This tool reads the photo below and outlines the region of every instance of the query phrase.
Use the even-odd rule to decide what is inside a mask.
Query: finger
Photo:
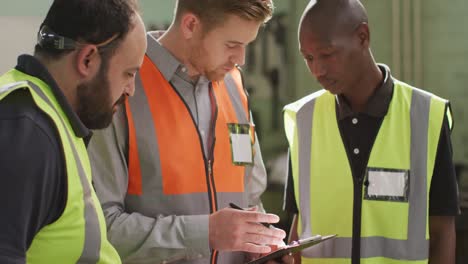
[[[260,224],[254,223],[250,223],[245,227],[244,231],[247,233],[258,234],[265,236],[273,237],[281,239],[284,239],[286,235],[285,231],[282,230],[271,226],[272,227],[268,228]]]
[[[254,212],[258,211],[258,206],[254,206],[246,209],[247,211],[251,211],[252,212],[253,211]]]
[[[241,211],[240,214],[243,220],[247,222],[262,223],[275,223],[279,222],[280,218],[276,215],[274,214],[270,214],[252,211]]]
[[[280,238],[262,235],[261,234],[257,234],[245,233],[242,238],[244,242],[258,244],[275,245],[280,244],[283,240]]]
[[[279,247],[278,248],[278,244],[269,244],[270,247],[272,252],[276,251]],[[280,242],[280,243],[283,242],[284,243],[282,239]]]
[[[241,246],[241,251],[252,253],[265,254],[271,252],[271,250],[269,246],[265,245],[260,245],[249,243],[243,243],[242,248]]]

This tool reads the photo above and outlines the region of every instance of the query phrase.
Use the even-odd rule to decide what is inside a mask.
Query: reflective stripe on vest
[[[179,94],[163,76],[151,60],[151,55],[146,55],[143,64],[137,77],[135,95],[126,102],[126,112],[128,123],[128,159],[129,163],[128,188],[126,199],[127,211],[138,212],[151,217],[158,217],[162,215],[206,215],[228,206],[230,201],[246,207],[248,200],[246,189],[252,166],[238,166],[233,164],[228,123],[250,124],[250,117],[247,102],[247,97],[243,89],[240,73],[237,69],[227,74],[223,81],[212,83],[217,108],[215,128],[215,141],[213,165],[213,178],[209,177],[207,163],[204,154],[201,136],[187,106]],[[236,253],[220,253],[219,262],[225,258],[223,255]]]
[[[83,163],[87,157],[86,149],[82,140],[70,135],[70,124],[64,120],[64,114],[58,111],[58,103],[53,104],[50,90],[47,96],[44,89],[34,83],[37,79],[14,70],[1,77],[2,81],[13,81],[17,79],[31,79],[5,85],[0,88],[0,98],[3,98],[15,90],[28,88],[37,106],[47,114],[56,125],[62,144],[65,156],[68,188],[66,206],[61,216],[53,223],[42,228],[35,236],[27,253],[27,263],[49,263],[57,260],[63,263],[120,263],[120,259],[117,253],[107,241],[106,236],[104,218],[102,212],[99,218],[97,210],[102,210],[91,186],[91,172],[88,160],[85,167]],[[83,210],[82,221],[78,219],[80,210]],[[81,149],[80,153],[86,153],[80,156],[77,148]],[[100,233],[103,227],[104,234]],[[47,86],[41,82],[41,86]],[[81,185],[81,187],[72,185]],[[105,250],[104,254],[100,253]]]
[[[361,263],[366,263],[365,258],[385,258],[397,260],[419,260],[425,262],[428,257],[428,230],[427,201],[430,182],[434,165],[437,145],[440,134],[446,101],[397,81],[396,80],[393,98],[388,113],[381,126],[369,159],[368,167],[410,169],[409,198],[408,203],[362,200]],[[293,172],[295,179],[296,201],[299,201],[301,236],[309,236],[315,233],[327,232],[338,233],[339,237],[332,241],[326,242],[303,252],[303,256],[314,258],[331,258],[329,263],[349,263],[351,257],[352,211],[353,184],[349,164],[336,121],[335,97],[327,92],[321,91],[285,107],[285,124],[286,132],[291,149]],[[332,186],[322,182],[317,186],[318,177],[327,182],[326,175],[343,184]],[[322,221],[338,222],[340,227],[333,227],[333,223],[327,224]],[[323,192],[339,193],[340,197],[333,197]],[[324,149],[324,141],[331,142],[329,149]],[[335,219],[324,217],[328,213],[335,215]],[[317,167],[322,169],[322,175],[317,174]],[[327,171],[335,172],[342,177],[332,173],[328,175]],[[393,224],[397,229],[386,228]],[[400,217],[407,211],[407,218]],[[321,154],[322,159],[312,152]],[[399,211],[401,215],[391,215]],[[341,258],[343,262],[336,262]],[[317,220],[322,216],[323,220]]]

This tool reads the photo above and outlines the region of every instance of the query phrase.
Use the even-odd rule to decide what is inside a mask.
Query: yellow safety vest
[[[361,263],[395,264],[400,263],[428,263],[429,249],[428,210],[429,191],[444,114],[446,111],[451,125],[451,117],[447,107],[447,101],[438,97],[395,80],[393,97],[372,148],[367,167],[365,180],[369,185],[363,185],[361,223]],[[316,234],[338,234],[338,238],[311,248],[302,253],[303,263],[343,264],[351,263],[353,204],[353,179],[349,163],[336,118],[335,96],[328,92],[322,90],[285,107],[285,128],[290,147],[296,199],[300,213],[298,230],[301,238]],[[373,179],[370,175],[375,175],[375,171],[391,172],[392,177],[400,177],[407,187],[402,197],[374,197],[369,186],[373,186]]]
[[[12,70],[0,77],[0,101],[12,92],[19,89],[26,89],[30,92],[35,103],[55,124],[61,140],[65,161],[67,177],[67,199],[65,208],[61,216],[53,223],[43,227],[35,236],[30,247],[27,252],[27,263],[42,263],[46,264],[55,263],[89,263],[116,264],[121,263],[119,255],[108,241],[107,237],[105,220],[98,200],[91,183],[91,170],[88,156],[83,139],[76,137],[74,133],[68,118],[60,106],[49,86],[41,80],[16,70]]]

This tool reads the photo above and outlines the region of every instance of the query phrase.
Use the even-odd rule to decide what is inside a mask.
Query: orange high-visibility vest
[[[247,101],[247,96],[243,88],[240,72],[236,69],[228,73],[223,81],[212,82],[213,120],[210,138],[214,138],[213,158],[205,157],[201,137],[188,107],[176,90],[165,78],[147,55],[137,78],[135,95],[126,102],[126,113],[128,121],[128,165],[129,169],[128,190],[126,201],[126,208],[132,211],[155,217],[159,215],[190,215],[211,214],[221,208],[228,207],[229,201],[247,207],[248,197],[245,191],[252,166],[238,166],[233,161],[228,124],[250,124],[250,114]],[[221,253],[218,258],[216,251],[212,260],[217,258],[222,263],[240,258],[241,253]],[[251,129],[252,145],[254,135]]]

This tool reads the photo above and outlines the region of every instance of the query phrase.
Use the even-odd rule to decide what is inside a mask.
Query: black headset
[[[43,25],[38,33],[37,38],[37,42],[41,47],[50,49],[63,50],[75,50],[77,45],[75,41],[69,38],[62,36],[59,35],[52,31],[47,25]]]

